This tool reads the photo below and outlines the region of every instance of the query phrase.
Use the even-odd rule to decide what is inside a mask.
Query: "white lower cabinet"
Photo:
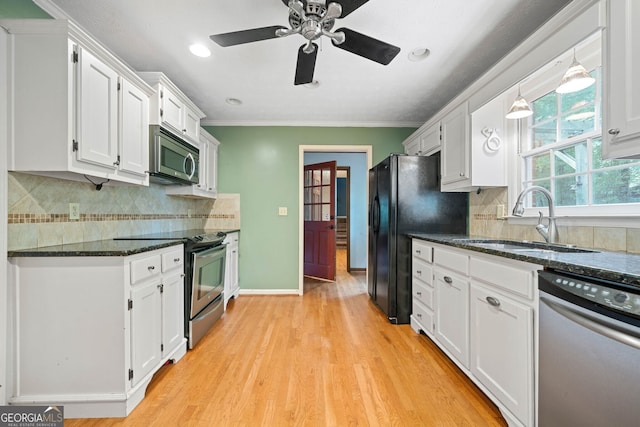
[[[179,360],[186,352],[184,329],[183,268],[184,264],[182,244],[129,256],[19,257],[10,259],[10,294],[13,310],[10,316],[11,333],[10,348],[14,388],[9,399],[11,405],[64,405],[66,418],[124,417],[129,414],[144,397],[146,389],[154,373],[168,361]]]
[[[239,276],[238,272],[239,264],[239,232],[232,232],[227,234],[223,242],[223,243],[227,244],[225,270],[224,293],[224,304],[225,310],[229,300],[233,297],[234,298],[238,297],[239,293]]]
[[[536,413],[535,398],[535,374],[536,354],[535,325],[537,301],[536,284],[537,272],[542,266],[429,242],[414,238],[412,244],[412,278],[413,312],[411,316],[411,326],[417,332],[421,331],[431,338],[498,407],[510,426],[535,426]]]
[[[471,354],[470,368],[473,375],[492,393],[520,420],[524,423],[531,418],[531,411],[533,400],[533,308],[518,302],[478,283],[471,282],[470,320]]]
[[[460,276],[445,269],[436,268],[435,273],[435,330],[434,334],[436,338],[448,351],[454,357],[464,366],[468,368],[469,350],[469,283],[466,277]]]

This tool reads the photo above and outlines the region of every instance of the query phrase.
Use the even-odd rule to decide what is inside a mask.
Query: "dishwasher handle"
[[[578,324],[606,337],[640,350],[640,335],[630,329],[622,328],[618,325],[611,322],[607,322],[606,319],[598,318],[587,313],[579,311],[569,305],[559,304],[546,297],[541,292],[540,301],[559,314],[573,321]]]

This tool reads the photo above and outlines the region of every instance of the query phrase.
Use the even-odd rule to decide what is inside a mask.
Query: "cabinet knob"
[[[459,176],[464,177],[465,176],[463,172],[461,172],[460,171]]]
[[[616,136],[620,133],[620,129],[616,128],[611,128],[613,129],[609,129],[608,132],[609,135]]]
[[[177,262],[175,263],[180,262],[180,258],[174,258],[174,262]]]
[[[155,268],[155,266],[151,265],[152,266],[148,266],[148,270],[151,271],[153,271]]]
[[[443,278],[446,283],[451,284],[453,282],[452,278],[448,276],[444,276],[444,278]]]
[[[185,133],[187,132],[187,129],[184,129],[182,130],[184,134]]]
[[[487,296],[486,299],[487,303],[492,306],[495,307],[499,307],[500,305],[500,301],[496,298],[489,296]]]

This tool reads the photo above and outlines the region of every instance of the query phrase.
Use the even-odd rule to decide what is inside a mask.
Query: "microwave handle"
[[[183,166],[185,174],[189,174],[188,175],[189,179],[191,179],[195,173],[196,169],[195,165],[195,161],[191,153],[188,153],[185,157]],[[187,173],[187,161],[189,160],[192,166],[191,167],[191,172]]]

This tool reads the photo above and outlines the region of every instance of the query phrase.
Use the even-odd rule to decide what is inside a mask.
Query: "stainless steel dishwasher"
[[[557,271],[540,271],[539,276],[540,297],[538,427],[573,426],[602,426],[623,427],[640,425],[640,288],[579,276]]]

